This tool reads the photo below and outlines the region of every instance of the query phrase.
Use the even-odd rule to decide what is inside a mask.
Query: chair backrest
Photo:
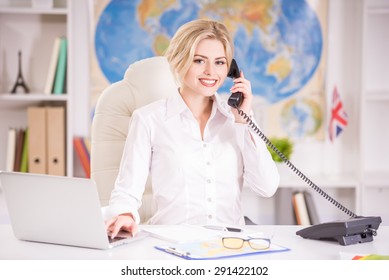
[[[129,123],[131,117],[134,110],[157,100],[165,98],[177,93],[177,86],[166,58],[161,56],[141,60],[130,65],[125,74],[123,80],[114,83],[104,90],[97,102],[92,123],[91,140],[91,177],[97,184],[101,205],[105,207],[108,203],[118,172],[124,146],[128,131]],[[149,180],[142,201],[142,206],[139,212],[141,219],[141,223],[147,221],[153,213],[153,204],[151,198],[151,190]]]

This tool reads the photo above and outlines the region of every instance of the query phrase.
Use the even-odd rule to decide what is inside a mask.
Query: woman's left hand
[[[241,70],[240,77],[235,79],[234,80],[234,84],[231,88],[230,91],[231,95],[232,93],[241,92],[243,95],[243,101],[240,107],[240,109],[249,115],[252,109],[252,103],[253,95],[251,89],[251,84],[249,80],[245,79],[243,72]],[[233,108],[232,111],[235,117],[235,121],[241,123],[246,123],[245,119],[238,113],[237,109]]]

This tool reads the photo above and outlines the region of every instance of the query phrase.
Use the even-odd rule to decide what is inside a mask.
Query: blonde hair
[[[191,21],[181,26],[177,31],[171,40],[168,48],[165,54],[170,65],[171,69],[175,76],[177,81],[180,83],[187,72],[193,60],[198,43],[204,39],[215,39],[221,42],[223,45],[227,60],[227,66],[230,66],[234,51],[233,42],[231,37],[225,25],[216,21],[205,19],[200,19]]]

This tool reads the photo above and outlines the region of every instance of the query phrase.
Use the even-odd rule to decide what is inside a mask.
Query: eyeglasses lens
[[[252,249],[258,250],[262,250],[266,249],[270,247],[270,241],[266,239],[256,238],[251,239],[247,240],[240,238],[232,237],[222,238],[223,246],[229,249],[239,249],[243,247],[243,242],[247,241]]]

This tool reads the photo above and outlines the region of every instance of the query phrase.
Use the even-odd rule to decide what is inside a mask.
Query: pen
[[[183,252],[179,251],[175,248],[171,247],[169,247],[165,249],[165,251],[178,256],[182,257],[186,257],[191,254],[188,252]]]
[[[205,225],[204,227],[208,229],[215,230],[225,231],[236,232],[242,232],[242,229],[238,228],[231,227],[227,227],[212,225]]]
[[[227,231],[236,232],[242,232],[243,230],[239,228],[230,227],[226,227]]]

